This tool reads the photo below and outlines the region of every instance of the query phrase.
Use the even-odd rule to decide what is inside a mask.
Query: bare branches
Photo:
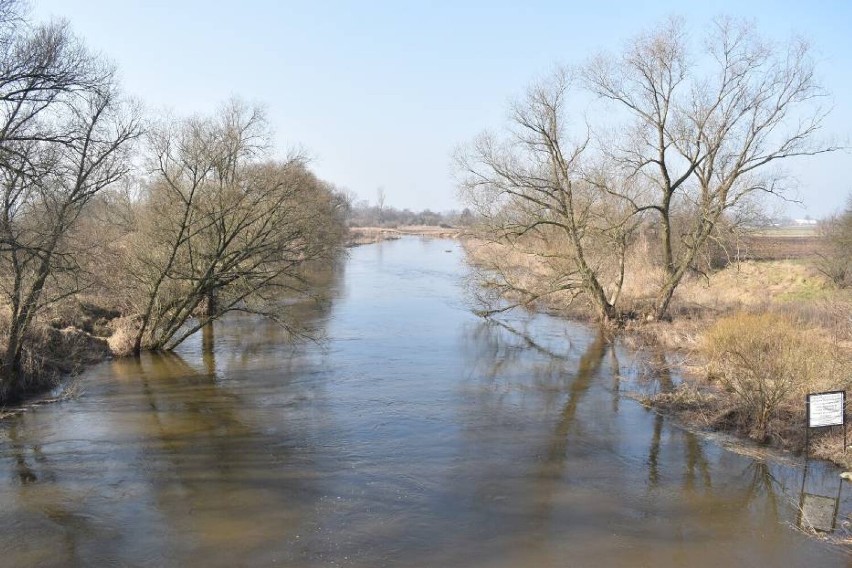
[[[488,223],[486,231],[492,239],[517,248],[521,242],[545,258],[551,249],[562,250],[575,286],[596,305],[599,315],[614,312],[628,268],[624,261],[638,228],[658,238],[656,254],[664,277],[646,316],[664,318],[674,291],[688,271],[698,270],[699,261],[721,238],[758,194],[785,195],[785,185],[775,165],[788,158],[832,151],[838,147],[817,141],[827,112],[819,103],[826,95],[816,81],[807,43],[795,38],[782,47],[763,40],[750,24],[723,17],[714,21],[700,46],[687,35],[684,21],[674,18],[629,42],[620,54],[599,54],[573,74],[563,69],[530,88],[525,98],[511,108],[509,128],[504,136],[482,135],[457,159],[463,197]],[[569,95],[577,85],[596,96],[604,107],[584,132],[569,126]],[[609,257],[602,261],[599,250],[606,250]],[[611,127],[607,138],[601,123]]]
[[[821,244],[817,268],[838,286],[843,287],[852,287],[852,195],[847,199],[847,206],[844,211],[825,220],[820,224],[819,231]]]
[[[90,54],[63,22],[31,27],[22,18],[18,2],[4,2],[0,4],[0,43],[6,48],[0,52],[0,242],[0,289],[10,309],[10,329],[2,357],[2,388],[9,388],[18,373],[23,341],[34,318],[45,307],[76,293],[85,284],[72,234],[81,212],[96,195],[122,178],[128,171],[128,149],[140,132],[139,114],[122,100],[113,79],[113,68]]]
[[[617,311],[609,296],[617,300],[623,280],[618,256],[624,252],[634,225],[628,221],[633,212],[612,201],[614,193],[604,177],[595,175],[586,156],[590,139],[587,133],[573,139],[568,134],[566,102],[573,82],[568,70],[557,70],[550,80],[533,86],[524,98],[511,108],[509,130],[503,140],[491,135],[480,136],[466,152],[457,156],[457,165],[462,177],[462,194],[484,221],[482,237],[510,250],[503,253],[497,251],[481,275],[492,289],[501,290],[504,296],[518,297],[520,303],[530,303],[554,294],[575,296],[581,292],[589,300],[602,320],[612,319]],[[533,282],[523,283],[510,263],[525,257],[540,266],[551,266],[550,278],[535,278]]]
[[[629,201],[636,211],[653,212],[660,237],[660,249],[667,280],[658,294],[653,316],[664,317],[673,292],[713,235],[715,226],[753,192],[782,194],[783,188],[765,167],[782,159],[831,151],[837,148],[815,141],[827,113],[818,103],[826,95],[816,82],[807,44],[795,38],[785,46],[774,46],[763,40],[750,24],[727,18],[715,20],[701,50],[692,50],[681,21],[671,19],[665,26],[633,41],[620,57],[600,56],[587,64],[582,72],[586,87],[627,114],[626,136],[604,153],[626,174],[641,177],[658,189],[656,197],[645,202]],[[675,216],[689,225],[675,233],[673,224]],[[684,215],[679,212],[686,205],[690,214]]]
[[[331,259],[343,234],[340,209],[331,189],[307,171],[304,158],[297,155],[283,161],[267,160],[269,134],[262,110],[231,100],[214,117],[198,117],[162,124],[150,134],[150,175],[138,212],[138,225],[132,237],[134,253],[130,269],[138,289],[135,306],[140,322],[134,349],[171,349],[200,327],[233,310],[265,313],[277,321],[287,322],[285,296],[305,296],[308,287],[301,271],[311,262]]]

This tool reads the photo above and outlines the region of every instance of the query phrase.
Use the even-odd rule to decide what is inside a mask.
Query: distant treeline
[[[417,212],[406,209],[401,209],[371,205],[366,200],[350,203],[347,219],[348,225],[352,227],[393,227],[415,225],[454,227],[470,226],[474,221],[474,216],[470,210],[466,208],[461,211],[453,210],[442,212],[435,212],[427,209]]]

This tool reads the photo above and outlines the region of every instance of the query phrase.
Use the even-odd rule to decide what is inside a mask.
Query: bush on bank
[[[777,313],[739,313],[717,320],[704,334],[701,349],[706,362],[707,378],[722,389],[727,408],[720,426],[728,426],[760,442],[775,441],[786,447],[801,445],[805,416],[805,397],[807,393],[848,388],[850,381],[850,357],[838,339],[824,329],[805,325],[803,321]]]

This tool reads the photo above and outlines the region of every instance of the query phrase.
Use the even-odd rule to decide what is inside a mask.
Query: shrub
[[[736,416],[741,427],[754,439],[764,442],[773,432],[773,419],[780,418],[785,411],[788,417],[803,412],[803,404],[798,408],[793,405],[804,400],[804,393],[836,387],[841,368],[845,366],[843,356],[836,342],[822,331],[814,329],[803,329],[788,318],[777,314],[738,314],[720,320],[706,332],[703,345],[708,361],[708,371],[733,398],[735,407],[731,416]]]
[[[818,269],[827,276],[839,287],[843,288],[852,287],[852,196],[849,196],[846,210],[842,213],[824,220],[819,226],[820,249],[816,263]]]

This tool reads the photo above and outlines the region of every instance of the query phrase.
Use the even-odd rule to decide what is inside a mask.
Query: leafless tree
[[[624,196],[631,194],[626,186],[619,185],[620,193],[612,191],[613,184],[622,183],[586,160],[589,138],[585,134],[573,140],[568,131],[566,104],[572,81],[570,74],[564,70],[555,74],[551,80],[532,87],[525,98],[512,108],[509,131],[502,137],[485,133],[457,156],[463,197],[483,220],[481,237],[501,247],[479,259],[485,286],[502,296],[517,298],[517,303],[528,304],[555,294],[567,295],[571,300],[581,295],[589,301],[602,322],[617,317],[616,306],[624,279],[624,257],[636,225],[632,210],[624,207]]]
[[[852,195],[847,199],[847,207],[843,212],[822,221],[819,226],[820,248],[816,265],[821,272],[832,280],[838,287],[847,287],[852,286]]]
[[[785,178],[776,165],[789,158],[831,151],[837,148],[817,139],[827,112],[819,103],[825,94],[816,81],[807,43],[796,38],[781,47],[764,41],[748,24],[721,17],[714,22],[699,50],[688,38],[682,21],[674,19],[631,42],[620,55],[600,55],[579,69],[580,84],[604,106],[588,115],[586,133],[571,141],[566,98],[572,72],[560,69],[549,82],[533,87],[525,100],[513,109],[512,128],[505,138],[482,135],[459,159],[464,197],[488,223],[484,234],[521,255],[517,258],[494,256],[485,265],[489,289],[528,302],[555,292],[587,298],[602,321],[622,317],[619,296],[625,279],[626,257],[638,227],[656,242],[650,259],[663,273],[646,295],[652,299],[639,309],[649,318],[666,318],[674,292],[687,273],[712,265],[712,255],[728,252],[738,230],[763,195],[787,196]],[[639,270],[656,269],[646,263]]]
[[[93,197],[125,175],[129,167],[128,148],[140,131],[138,115],[120,99],[111,67],[87,51],[62,23],[32,26],[26,22],[19,1],[0,2],[0,132],[0,291],[8,307],[8,328],[4,334],[0,386],[4,392],[21,387],[15,383],[22,379],[21,357],[25,341],[34,319],[45,307],[80,290],[80,267],[71,235],[80,214]]]
[[[344,200],[311,173],[300,156],[281,161],[268,159],[268,128],[262,111],[233,100],[213,117],[170,122],[152,130],[150,137],[151,174],[143,190],[137,225],[129,243],[134,310],[140,321],[132,349],[170,350],[200,328],[228,312],[236,310],[266,315],[288,327],[286,295],[304,296],[308,291],[302,270],[313,261],[327,261],[334,255],[343,235]]]
[[[636,213],[648,213],[659,236],[659,250],[665,276],[648,315],[658,318],[666,316],[673,293],[725,217],[759,194],[785,195],[784,176],[773,166],[788,158],[830,151],[836,148],[816,141],[827,112],[818,102],[826,95],[817,82],[807,43],[797,38],[784,45],[774,45],[761,38],[750,24],[720,17],[710,26],[701,51],[693,49],[682,21],[675,19],[633,41],[620,55],[601,55],[591,61],[582,71],[587,88],[612,104],[611,114],[628,117],[600,149],[629,175],[653,186],[654,192],[630,203]],[[676,217],[684,222],[676,228]]]

